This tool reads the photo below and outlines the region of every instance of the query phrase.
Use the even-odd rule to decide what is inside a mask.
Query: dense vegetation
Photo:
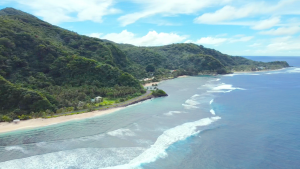
[[[228,73],[234,71],[246,71],[257,70],[257,68],[262,67],[265,69],[275,69],[290,66],[285,62],[271,62],[267,63],[254,61],[241,57],[235,56],[230,56],[222,53],[213,49],[209,49],[199,45],[188,43],[181,44],[173,44],[164,46],[154,47],[137,47],[132,45],[124,44],[116,44],[128,57],[132,61],[136,64],[145,67],[149,65],[155,65],[156,70],[155,74],[159,76],[163,76],[161,72],[166,71],[162,69],[173,70],[177,70],[173,74],[173,76],[182,75],[191,75],[216,73],[221,74]],[[141,74],[133,74],[138,77]],[[148,75],[145,72],[144,75]]]
[[[0,11],[0,121],[8,121],[19,116],[24,119],[34,117],[43,116],[47,113],[58,112],[62,110],[70,111],[84,108],[91,104],[90,101],[97,96],[105,97],[122,101],[145,92],[138,79],[150,78],[154,81],[167,77],[175,77],[181,75],[195,75],[201,73],[225,73],[235,70],[253,70],[260,66],[270,69],[288,66],[286,62],[274,62],[270,63],[256,62],[240,57],[234,57],[223,54],[217,51],[193,44],[176,44],[159,47],[139,47],[123,44],[118,44],[105,40],[83,36],[47,23],[31,15],[12,8],[7,8]]]
[[[154,90],[153,89],[152,94],[154,97],[159,97],[168,96],[165,91],[164,91],[160,89],[156,89],[158,90]]]
[[[42,21],[33,16],[11,8],[7,8],[0,11],[0,70],[1,90],[0,101],[0,114],[7,115],[12,118],[22,114],[38,113],[44,111],[56,112],[56,110],[65,107],[72,107],[76,110],[80,101],[87,103],[93,98],[97,96],[117,98],[121,98],[125,99],[131,95],[144,92],[139,82],[130,74],[126,72],[130,64],[125,54],[118,48],[114,44],[105,42],[99,39],[82,36],[70,31],[65,30]]]

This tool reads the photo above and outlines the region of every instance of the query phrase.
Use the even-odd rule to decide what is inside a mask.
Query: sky
[[[81,34],[102,39],[107,39],[119,43],[123,43],[132,44],[138,46],[158,46],[176,43],[193,43],[218,50],[226,54],[238,56],[300,56],[300,0],[217,0],[0,0],[0,9],[8,7],[12,7],[34,15],[43,20],[50,23]]]

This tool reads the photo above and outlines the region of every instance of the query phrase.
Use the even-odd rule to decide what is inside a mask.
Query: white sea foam
[[[216,115],[214,110],[212,108],[210,111],[212,115]]]
[[[108,132],[107,134],[111,136],[119,137],[130,136],[135,136],[135,133],[132,131],[128,129],[121,128],[121,129],[116,130]]]
[[[103,168],[116,165],[129,163],[129,162],[147,149],[140,147],[121,147],[119,148],[86,148],[70,150],[62,151],[40,155],[19,159],[12,160],[4,162],[0,162],[0,168],[7,169],[51,169],[56,168],[56,169],[79,168]]]
[[[222,119],[221,118],[217,116],[217,117],[206,118],[198,120],[198,121],[186,123],[167,130],[161,135],[157,138],[156,142],[149,148],[148,149],[125,165],[120,165],[106,168],[116,169],[131,168],[141,168],[141,165],[147,163],[153,162],[157,160],[159,158],[164,158],[168,155],[166,151],[171,145],[179,141],[185,140],[186,139],[191,136],[198,134],[201,131],[197,130],[197,126],[198,127],[210,125],[212,123],[220,119]]]
[[[232,77],[238,75],[236,74],[227,74],[222,76],[227,76]]]
[[[186,100],[184,104],[181,105],[184,106],[185,109],[192,109],[199,108],[195,105],[201,104],[200,103],[194,100],[196,96],[197,97],[201,95],[195,95],[191,97],[191,99]]]
[[[217,92],[226,93],[230,92],[234,90],[246,90],[242,88],[233,87],[232,85],[223,83],[222,84],[218,86],[212,87],[212,89],[207,92]]]
[[[200,103],[196,101],[191,99],[188,99],[188,101],[187,99],[185,103],[191,105],[193,105],[194,106],[199,104]]]
[[[259,74],[255,74],[251,73],[253,74],[249,73],[240,73],[236,74],[227,74],[222,76],[234,77],[232,76],[243,75],[247,75],[250,76],[248,75],[252,76],[255,75],[253,76],[261,75]]]
[[[222,79],[217,79],[214,81],[220,81]]]
[[[290,70],[287,70],[288,73],[300,73],[300,68],[294,68]]]
[[[212,104],[214,100],[213,98],[210,102],[210,104]]]
[[[193,98],[201,96],[198,94],[196,94],[191,97]]]
[[[171,115],[183,113],[185,112],[177,111],[169,111],[168,113],[164,113],[164,115],[169,116],[173,116]]]
[[[22,152],[26,154],[27,152],[25,149],[19,146],[9,146],[4,148],[6,149],[4,150],[9,151],[18,151]]]
[[[185,109],[195,109],[199,108],[199,107],[191,105],[183,104],[181,105],[184,106]]]

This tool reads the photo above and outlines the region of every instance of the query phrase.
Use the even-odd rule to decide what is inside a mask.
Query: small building
[[[265,67],[258,67],[257,70],[265,70]]]
[[[154,79],[154,77],[150,78],[146,78],[142,80],[144,81],[149,81]]]
[[[98,96],[93,99],[91,99],[91,103],[98,103],[103,102],[103,98],[99,96]]]
[[[95,99],[95,102],[98,103],[103,102],[103,98],[99,96],[98,95]]]
[[[16,119],[12,121],[14,122],[13,123],[17,124],[18,123],[20,122],[20,119]]]

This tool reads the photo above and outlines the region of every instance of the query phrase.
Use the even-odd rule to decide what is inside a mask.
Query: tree
[[[146,67],[146,71],[149,72],[155,72],[155,67],[153,65],[149,65]]]

